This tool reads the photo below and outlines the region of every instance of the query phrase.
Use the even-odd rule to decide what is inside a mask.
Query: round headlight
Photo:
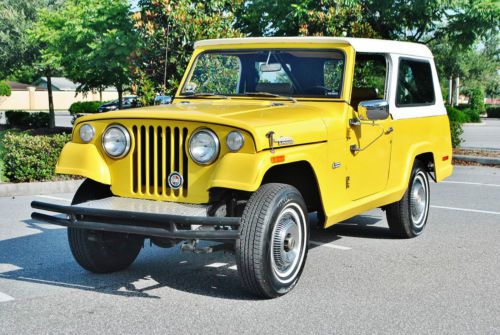
[[[125,156],[128,152],[131,144],[129,132],[123,126],[117,125],[110,125],[105,131],[102,136],[102,145],[105,151],[110,157],[115,158],[120,158]]]
[[[195,131],[191,137],[189,143],[189,152],[191,157],[196,163],[204,165],[212,163],[217,157],[219,152],[219,141],[215,133],[208,129],[200,129]]]
[[[95,134],[95,130],[93,126],[89,124],[85,124],[81,126],[79,130],[79,134],[81,139],[84,143],[88,143],[93,139]]]
[[[242,134],[238,131],[232,131],[227,135],[226,139],[226,143],[229,149],[229,150],[234,152],[238,151],[243,147],[244,143],[244,138]]]

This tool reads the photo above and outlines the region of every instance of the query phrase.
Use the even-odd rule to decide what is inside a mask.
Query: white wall
[[[13,91],[9,97],[0,99],[0,110],[31,110],[33,111],[48,110],[48,91],[41,91],[28,90],[24,91]],[[86,95],[79,94],[75,96],[75,92],[69,91],[53,91],[54,109],[59,110],[68,110],[73,102],[82,101],[99,101],[99,93],[89,93]],[[102,92],[103,101],[113,100],[118,98],[118,92]]]

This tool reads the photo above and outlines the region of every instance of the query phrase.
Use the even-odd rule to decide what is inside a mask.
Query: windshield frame
[[[244,99],[281,100],[290,100],[290,98],[299,100],[314,101],[343,101],[343,97],[346,86],[345,80],[348,58],[346,51],[338,47],[324,48],[286,47],[259,48],[251,47],[245,48],[224,48],[206,49],[196,53],[194,59],[190,62],[190,66],[189,70],[178,89],[176,94],[176,98],[183,99],[221,99],[217,93],[215,97],[207,96],[194,96],[182,92],[192,76],[198,62],[199,58],[203,55],[210,53],[224,53],[252,51],[272,52],[275,51],[298,51],[331,52],[336,52],[343,56],[341,59],[343,61],[341,83],[338,96],[316,95],[292,95],[285,97],[263,97],[257,97],[247,96],[243,93],[230,95],[228,94],[224,94],[226,99]],[[239,82],[241,79],[241,73],[242,69],[240,67],[240,75]]]

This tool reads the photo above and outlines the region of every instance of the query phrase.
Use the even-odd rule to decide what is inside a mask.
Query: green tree
[[[262,35],[288,36],[297,35],[317,35],[367,37],[377,37],[396,40],[405,40],[424,43],[447,36],[454,45],[466,47],[471,45],[479,38],[498,30],[498,22],[500,18],[500,6],[493,0],[397,0],[393,1],[381,0],[293,0],[289,1],[269,0],[251,0],[244,3],[237,12],[236,27],[248,34],[257,36]]]
[[[4,0],[0,2],[0,78],[12,78],[14,73],[23,80],[33,81],[35,75],[34,71],[25,72],[27,65],[31,64],[36,56],[36,45],[32,45],[29,41],[27,30],[32,27],[37,18],[37,11],[40,6],[40,2],[36,0],[17,1],[15,0]]]
[[[41,11],[39,23],[34,30],[35,37],[44,47],[42,53],[47,64],[60,64],[64,70],[65,75],[79,84],[78,91],[86,92],[108,86],[115,86],[118,92],[120,109],[124,89],[131,82],[130,69],[130,58],[137,45],[137,36],[130,13],[130,6],[127,0],[109,0],[105,2],[98,0],[67,0],[58,12]]]
[[[59,6],[63,0],[29,0],[23,1],[5,0],[0,3],[0,77],[6,77],[23,82],[30,83],[38,76],[42,74],[47,75],[48,85],[49,113],[50,119],[49,123],[51,127],[55,127],[55,120],[52,95],[51,77],[55,69],[54,67],[40,67],[42,60],[42,47],[37,41],[32,39],[30,32],[36,24],[39,17],[39,11],[42,9],[49,11]]]
[[[135,74],[138,78],[144,75],[152,80],[163,92],[172,94],[178,86],[193,51],[193,43],[198,40],[209,38],[235,37],[242,35],[233,28],[234,17],[232,12],[239,2],[226,0],[209,0],[205,1],[195,0],[180,0],[176,1],[166,0],[140,0],[138,5],[141,10],[134,14],[135,26],[139,33],[141,44],[135,56]],[[166,57],[168,61],[167,66],[165,64]]]
[[[3,96],[10,96],[11,94],[11,87],[4,81],[0,81],[0,97]]]
[[[38,14],[41,9],[54,9],[60,6],[63,0],[26,0],[22,1],[14,0],[0,0],[0,78],[7,78],[26,83],[30,83],[36,79],[41,73],[33,65],[39,55],[39,45],[35,43],[30,39],[29,32],[38,20]]]
[[[246,2],[236,10],[236,27],[243,32],[253,36],[295,36],[300,35],[311,36],[315,35],[336,36],[373,37],[379,36],[365,19],[365,9],[360,2],[352,0],[301,0],[281,1],[254,0]]]

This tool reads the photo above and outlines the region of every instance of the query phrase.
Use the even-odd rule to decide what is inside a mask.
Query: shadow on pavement
[[[341,236],[376,239],[394,239],[394,238],[389,229],[388,226],[374,226],[378,223],[383,220],[381,217],[369,215],[360,215],[341,222],[327,229],[328,232]]]
[[[233,254],[219,253],[200,255],[179,252],[179,247],[164,249],[153,246],[147,241],[137,260],[126,270],[110,274],[94,274],[84,270],[74,261],[68,245],[66,228],[55,229],[31,220],[24,220],[25,225],[39,232],[29,235],[0,241],[0,262],[12,268],[0,274],[0,278],[25,282],[99,292],[107,294],[155,299],[161,299],[155,293],[155,289],[165,287],[194,294],[229,299],[255,300],[242,289]],[[382,219],[368,216],[358,216],[325,230],[311,229],[311,239],[327,243],[336,241],[345,236],[351,236],[367,238],[391,238],[387,228],[371,226]],[[310,244],[310,249],[317,247]]]

